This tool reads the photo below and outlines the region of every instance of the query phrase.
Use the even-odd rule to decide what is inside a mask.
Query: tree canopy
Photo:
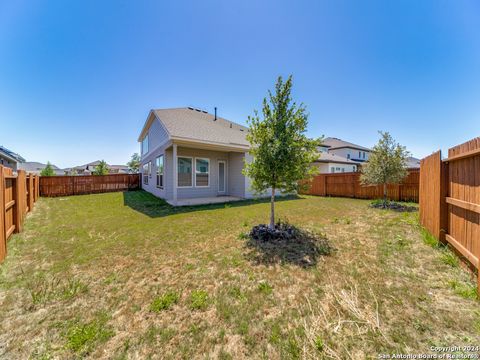
[[[384,195],[384,203],[387,199],[387,184],[399,184],[408,174],[406,167],[406,162],[409,154],[405,147],[396,142],[389,133],[379,131],[380,137],[378,142],[373,148],[368,160],[362,167],[361,183],[365,185],[383,185]]]
[[[55,176],[55,173],[52,164],[48,161],[46,166],[45,168],[41,170],[40,175],[43,176]]]
[[[99,162],[99,163],[95,168],[95,169],[92,174],[95,175],[105,175],[109,174],[109,171],[107,163],[103,160]]]
[[[305,134],[308,122],[308,115],[306,111],[306,107],[302,104],[297,105],[292,99],[291,93],[292,85],[292,75],[285,81],[279,76],[275,86],[275,92],[268,91],[268,96],[263,101],[262,116],[255,110],[253,116],[248,117],[249,130],[247,138],[251,145],[250,153],[252,160],[245,163],[244,174],[252,179],[251,186],[255,193],[260,194],[271,188],[271,205],[270,228],[274,227],[274,199],[277,189],[288,193],[297,191],[299,181],[307,178],[315,172],[315,168],[310,165],[318,156],[316,148],[318,140],[309,139]]]
[[[129,166],[129,171],[133,173],[137,173],[139,172],[140,164],[140,155],[137,153],[135,153],[131,156],[131,160],[127,163],[128,168]]]

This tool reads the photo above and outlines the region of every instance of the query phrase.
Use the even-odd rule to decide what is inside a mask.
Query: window
[[[359,150],[359,160],[361,157],[361,152]]]
[[[143,178],[143,182],[144,184],[148,184],[148,170],[149,172],[148,168],[148,166],[149,168],[148,163],[144,163],[146,164],[143,164],[143,172],[142,176]]]
[[[178,187],[190,187],[193,185],[192,182],[193,173],[192,172],[192,158],[184,157],[178,157],[177,173],[178,177],[177,181]]]
[[[353,169],[354,173],[356,170],[356,166],[354,164]]]
[[[156,186],[163,189],[164,183],[164,157],[165,156],[161,155],[156,158],[156,174],[157,178],[156,182]]]
[[[333,167],[331,167],[331,173],[335,173],[335,168]]]
[[[350,159],[350,153],[347,154],[347,159]]]
[[[345,172],[345,168],[343,168],[342,167],[341,172]]]
[[[364,151],[363,153],[363,159],[367,158],[366,157],[366,153]]]
[[[209,185],[209,159],[200,158],[196,158],[195,161],[196,166],[195,173],[195,186],[198,187],[208,187]]]
[[[142,141],[141,146],[142,155],[148,153],[149,149],[148,134],[147,134]]]

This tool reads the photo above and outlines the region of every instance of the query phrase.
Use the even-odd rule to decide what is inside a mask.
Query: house
[[[333,137],[328,137],[323,140],[320,150],[332,154],[351,160],[358,162],[364,162],[368,160],[371,149]]]
[[[251,198],[253,194],[250,189],[250,179],[242,173],[244,161],[251,161],[251,157],[248,153],[250,145],[246,138],[248,128],[218,116],[207,112],[199,109],[189,108],[179,108],[151,110],[140,133],[138,140],[141,145],[141,166],[143,189],[163,199],[174,205],[184,205],[211,202],[222,202],[236,199]]]
[[[409,169],[419,169],[420,167],[420,162],[421,160],[417,158],[413,157],[408,157],[406,163],[406,167]]]
[[[100,163],[102,161],[98,160],[83,165],[65,169],[64,170],[65,175],[92,175],[96,168]],[[124,165],[112,165],[106,164],[110,174],[125,174],[129,173],[128,166]]]
[[[318,169],[320,173],[329,173],[350,172],[354,172],[358,171],[362,163],[360,162],[351,160],[341,156],[330,153],[320,150],[320,157],[313,163]]]
[[[40,175],[41,171],[46,168],[47,164],[42,163],[38,162],[24,162],[19,165],[19,170],[24,170],[28,173],[30,173]],[[64,170],[63,170],[52,164],[51,165],[51,166],[56,176],[57,175],[64,175]]]
[[[11,168],[15,171],[18,169],[19,164],[25,162],[25,159],[18,154],[17,154],[10,150],[2,146],[0,146],[0,165]]]

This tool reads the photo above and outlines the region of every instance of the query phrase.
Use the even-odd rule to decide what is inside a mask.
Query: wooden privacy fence
[[[2,262],[6,256],[7,252],[7,242],[11,235],[22,231],[23,223],[26,213],[33,210],[34,204],[37,200],[39,196],[39,176],[25,173],[25,171],[19,170],[15,175],[10,168],[4,167],[0,165],[0,262]]]
[[[62,176],[40,177],[40,195],[47,197],[63,196],[89,194],[109,192],[133,190],[140,188],[140,174],[111,174],[109,175],[103,175],[99,176],[95,175],[81,176]]]
[[[447,159],[441,160],[441,151],[439,151],[421,160],[420,188],[420,220],[422,225],[441,241],[447,242],[472,265],[478,270],[480,254],[480,137],[449,149]],[[480,278],[479,276],[478,287],[480,292]]]
[[[309,188],[305,191],[301,191],[302,194],[325,196],[332,196],[356,198],[367,199],[372,199],[383,198],[383,186],[363,186],[360,182],[360,173],[354,172],[352,173],[343,173],[321,174],[314,176],[309,185]],[[419,194],[419,180],[420,172],[416,169],[410,169],[407,178],[399,185],[388,185],[387,188],[389,199],[397,201],[413,201],[418,202]]]

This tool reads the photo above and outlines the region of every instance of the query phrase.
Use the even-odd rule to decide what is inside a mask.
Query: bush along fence
[[[100,193],[122,191],[135,190],[140,188],[140,174],[109,174],[111,175],[63,176],[40,177],[40,195],[47,197],[78,195]]]
[[[11,169],[0,165],[0,262],[2,262],[6,256],[7,252],[7,242],[12,234],[21,232],[23,227],[23,222],[27,213],[33,210],[34,204],[37,200],[39,196],[39,176],[31,174],[26,174],[25,171],[19,170],[15,175]]]
[[[322,174],[317,175],[309,182],[308,189],[299,192],[302,194],[325,196],[332,196],[366,199],[374,199],[383,198],[383,186],[365,186],[360,183],[360,173],[356,172],[350,173],[344,173]],[[409,201],[418,202],[419,196],[419,181],[420,173],[418,169],[410,169],[408,175],[404,181],[398,185],[391,184],[387,186],[387,192],[390,200],[401,201]]]
[[[473,267],[478,271],[480,254],[480,137],[449,149],[447,158],[442,160],[441,152],[439,151],[421,160],[420,181],[420,220],[422,225],[439,240],[447,243]],[[478,276],[477,285],[480,292],[480,278]]]

